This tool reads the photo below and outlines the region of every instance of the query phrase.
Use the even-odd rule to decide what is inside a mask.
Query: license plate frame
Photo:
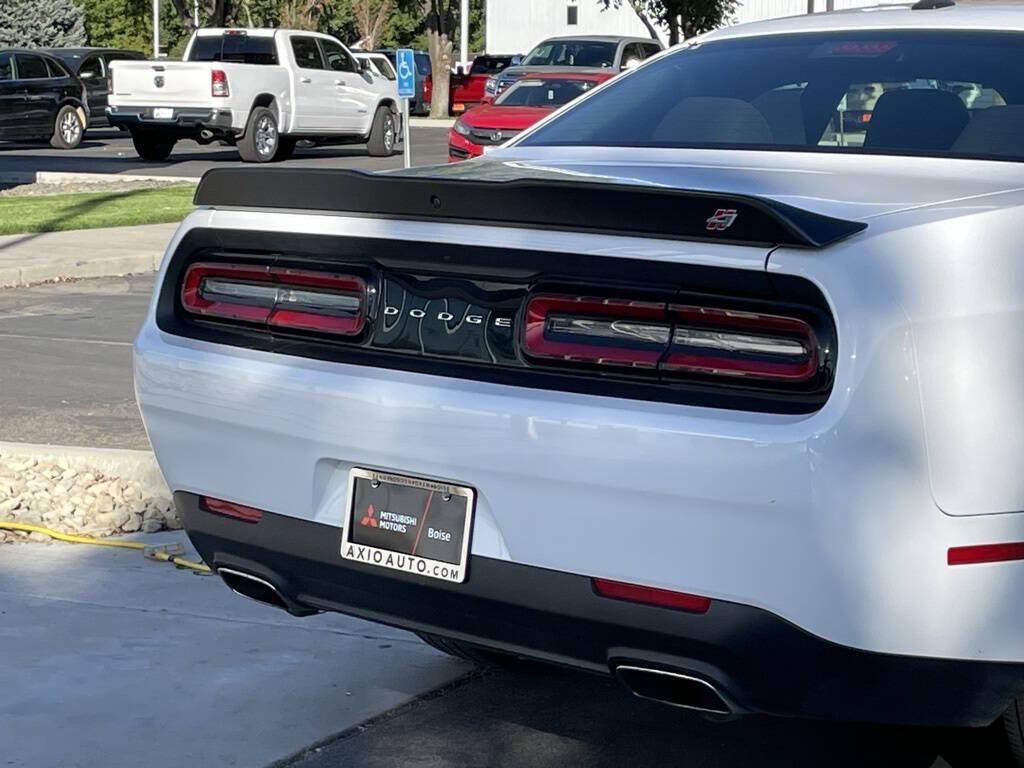
[[[350,469],[341,543],[339,552],[341,559],[450,583],[464,583],[468,575],[468,554],[477,492],[469,486],[380,470],[355,467]],[[428,524],[433,511],[436,528]]]
[[[158,120],[174,120],[174,109],[169,107],[154,107],[152,111],[152,118]]]

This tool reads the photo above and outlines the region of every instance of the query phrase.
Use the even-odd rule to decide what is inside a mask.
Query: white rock
[[[0,503],[0,515],[6,515],[19,507],[20,503],[20,497],[14,497]]]

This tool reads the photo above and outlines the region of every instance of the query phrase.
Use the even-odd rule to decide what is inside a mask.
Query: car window
[[[522,61],[522,66],[561,66],[584,67],[611,67],[614,62],[617,46],[616,42],[576,40],[549,40],[538,45]]]
[[[984,157],[1024,160],[1024,68],[1006,65],[1019,60],[1024,34],[959,30],[889,30],[793,34],[715,41],[676,51],[655,61],[562,114],[523,139],[523,145],[573,145],[680,147],[712,147]]]
[[[48,76],[56,78],[62,78],[71,77],[70,72],[66,66],[61,61],[54,59],[43,59],[48,69]]]
[[[556,79],[530,78],[522,78],[495,100],[495,105],[511,106],[556,107],[565,104],[589,90],[598,84],[591,80],[560,78]]]
[[[390,61],[385,56],[375,56],[372,60],[378,71],[387,79],[393,81],[397,79],[396,73]]]
[[[321,54],[315,38],[294,36],[290,40],[291,47],[298,67],[306,69],[325,69]]]
[[[644,59],[661,52],[662,48],[656,44],[652,43],[642,43],[640,46]]]
[[[631,43],[624,46],[621,61],[622,66],[641,61],[645,58],[639,43]]]
[[[431,69],[430,59],[427,54],[419,53],[414,54],[415,65],[419,75],[424,76],[431,73]]]
[[[327,68],[336,71],[356,72],[358,68],[355,62],[340,44],[330,40],[319,38],[322,51],[327,63]]]
[[[254,36],[230,32],[219,35],[200,35],[194,40],[188,56],[188,61],[221,61],[239,63],[265,65],[276,65],[278,62],[274,38],[267,36]]]
[[[510,63],[510,58],[498,57],[487,57],[479,56],[473,61],[470,72],[472,74],[494,74],[503,70]]]
[[[37,79],[51,77],[45,61],[41,57],[30,54],[22,54],[20,53],[15,55],[18,79]]]
[[[104,61],[100,56],[94,55],[85,60],[79,70],[78,74],[81,79],[87,81],[94,81],[104,78],[106,73]]]
[[[0,81],[8,81],[13,79],[13,73],[11,63],[11,57],[9,53],[0,53]]]

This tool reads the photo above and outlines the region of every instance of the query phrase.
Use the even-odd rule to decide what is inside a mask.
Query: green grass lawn
[[[191,211],[194,185],[176,185],[168,187],[116,192],[92,192],[35,196],[0,197],[0,235],[160,223],[180,221]]]

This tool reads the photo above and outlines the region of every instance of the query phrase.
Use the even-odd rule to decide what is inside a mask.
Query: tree
[[[458,0],[417,0],[423,13],[427,36],[427,46],[431,62],[432,78],[431,117],[448,117],[450,78],[453,61],[454,39],[459,25],[455,9]]]
[[[393,8],[393,0],[351,0],[351,10],[362,48],[369,50],[375,48],[386,23],[390,20]]]
[[[740,0],[597,0],[606,7],[621,7],[624,3],[632,7],[654,37],[656,32],[652,20],[664,24],[669,34],[669,45],[674,45],[681,41],[723,25],[735,11]]]
[[[85,44],[86,38],[82,9],[72,0],[49,0],[43,4],[36,0],[0,0],[0,45],[7,47],[54,47],[79,46]]]

